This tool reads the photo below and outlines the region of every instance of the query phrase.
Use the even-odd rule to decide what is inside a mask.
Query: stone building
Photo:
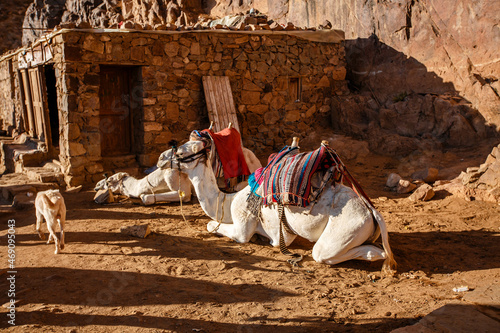
[[[347,94],[343,33],[335,30],[307,31],[275,31],[271,30],[243,31],[222,30],[154,31],[114,29],[62,29],[45,36],[30,46],[3,55],[0,59],[0,114],[2,129],[27,133],[36,141],[45,143],[44,158],[59,158],[66,185],[91,184],[102,178],[102,172],[153,166],[170,139],[185,141],[192,130],[207,128],[209,123],[202,81],[203,76],[225,76],[229,78],[244,145],[258,154],[264,150],[280,148],[295,135],[303,137],[319,126],[330,127],[332,96]]]

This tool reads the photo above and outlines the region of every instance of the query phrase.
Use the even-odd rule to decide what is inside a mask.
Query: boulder
[[[439,170],[435,168],[430,167],[425,169],[416,172],[412,174],[411,178],[415,180],[421,180],[425,182],[426,183],[433,183],[437,180],[438,176]]]
[[[396,191],[400,194],[405,194],[410,192],[414,190],[417,186],[408,180],[400,179],[397,185]]]
[[[395,173],[390,173],[387,179],[386,186],[392,188],[396,187],[399,183],[399,182],[402,178],[401,176]]]
[[[435,193],[432,187],[428,184],[424,184],[420,186],[408,197],[409,200],[414,201],[426,201],[430,200],[434,197]]]

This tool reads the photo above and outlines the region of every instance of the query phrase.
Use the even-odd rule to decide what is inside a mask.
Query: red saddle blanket
[[[241,138],[239,132],[233,128],[226,128],[219,132],[215,133],[208,129],[201,131],[199,136],[209,136],[215,145],[215,151],[218,157],[215,158],[215,162],[220,161],[220,165],[223,167],[221,171],[219,165],[214,165],[214,172],[216,176],[223,176],[226,180],[230,178],[242,176],[247,176],[251,174],[243,154],[241,143]]]

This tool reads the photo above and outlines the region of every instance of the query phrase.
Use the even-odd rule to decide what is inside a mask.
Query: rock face
[[[466,200],[480,200],[492,202],[500,204],[500,144],[492,150],[485,162],[478,167],[472,167],[461,173],[457,178],[453,179],[450,183],[434,187],[435,191],[443,190],[458,196]]]
[[[45,33],[45,28],[49,30],[60,24],[69,27],[94,28],[117,28],[129,21],[129,28],[136,28],[151,30],[156,27],[168,24],[184,25],[192,25],[198,21],[199,16],[202,12],[201,0],[159,0],[153,1],[141,0],[36,0],[28,7],[23,24],[34,29],[23,31],[23,44],[27,44]]]
[[[23,30],[21,29],[27,7],[31,4],[32,0],[2,0],[0,3],[0,25],[2,32],[0,35],[0,54],[1,54],[21,46],[21,42]]]
[[[22,43],[25,45],[35,40],[49,31],[53,29],[56,25],[60,23],[60,19],[65,9],[65,0],[35,0],[27,9],[23,24],[23,34]]]
[[[485,119],[478,111],[460,99],[445,95],[437,96],[433,94],[404,94],[383,102],[372,93],[360,93],[362,94],[337,97],[332,104],[332,119],[333,127],[355,137],[359,137],[369,141],[370,149],[378,153],[401,156],[405,156],[416,150],[431,150],[452,147],[472,147],[485,138],[495,135],[495,130],[485,124]]]
[[[332,22],[333,28],[344,30],[346,34],[346,47],[349,71],[348,76],[352,84],[365,91],[371,92],[379,98],[381,104],[406,91],[421,94],[432,93],[437,94],[450,93],[462,96],[471,102],[473,107],[478,109],[486,121],[500,128],[500,84],[499,80],[500,62],[497,56],[500,43],[500,30],[498,26],[498,13],[500,9],[500,2],[493,0],[462,0],[451,2],[443,2],[435,0],[370,1],[358,0],[342,0],[338,1],[320,0],[301,1],[297,0],[277,0],[270,3],[255,2],[252,6],[280,22],[291,22],[299,26],[318,26],[326,20]],[[227,8],[220,15],[245,10],[245,3],[238,8],[228,5],[233,1],[221,0],[215,8]]]

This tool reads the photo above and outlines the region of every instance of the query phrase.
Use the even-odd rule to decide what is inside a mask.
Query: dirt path
[[[92,203],[93,191],[85,191],[78,194],[64,194],[68,207],[66,247],[62,255],[53,255],[54,245],[45,245],[34,232],[34,209],[1,215],[0,231],[2,267],[7,261],[7,220],[15,219],[16,226],[16,326],[9,329],[15,332],[274,332],[278,328],[280,332],[385,332],[415,323],[422,317],[446,304],[469,305],[462,299],[465,293],[455,293],[452,288],[467,285],[471,290],[499,284],[500,278],[500,222],[500,206],[478,201],[469,202],[449,196],[442,196],[429,202],[414,203],[383,188],[386,173],[376,172],[391,166],[391,161],[371,160],[368,172],[365,163],[358,163],[352,169],[388,223],[391,244],[399,264],[397,276],[384,278],[380,273],[381,262],[350,261],[331,267],[314,262],[310,256],[312,244],[300,238],[289,248],[304,255],[305,259],[299,269],[290,267],[279,252],[260,239],[248,244],[238,244],[226,238],[217,237],[206,232],[207,219],[197,202],[183,205],[184,221],[177,203],[147,207],[130,203],[102,206]],[[148,223],[154,232],[144,240],[120,234],[120,226]],[[6,273],[2,271],[0,286],[2,304],[8,303]],[[6,319],[7,309],[2,306],[0,328],[10,327]]]

